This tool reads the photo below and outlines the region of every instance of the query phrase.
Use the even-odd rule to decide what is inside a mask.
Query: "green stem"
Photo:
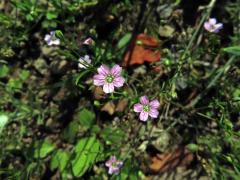
[[[220,69],[218,73],[210,82],[204,91],[197,96],[190,104],[185,107],[185,108],[189,109],[188,108],[194,107],[197,104],[200,99],[202,99],[205,94],[213,87],[224,72],[226,72],[226,71],[230,65],[234,62],[235,58],[235,56],[232,56],[224,66]],[[212,72],[213,75],[217,70],[214,70],[216,71]]]
[[[186,56],[189,51],[189,50],[192,46],[196,38],[199,33],[200,29],[201,29],[203,24],[209,16],[216,1],[217,0],[211,0],[211,1],[207,7],[207,11],[201,19],[199,24],[198,25],[198,26],[192,37],[189,42],[187,47],[186,48],[184,52],[180,58],[180,65],[178,67],[177,73],[174,75],[176,75],[175,78],[179,74],[182,68],[183,63],[182,62],[186,57]]]

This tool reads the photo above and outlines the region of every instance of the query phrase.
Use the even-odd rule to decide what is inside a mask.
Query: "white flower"
[[[79,60],[78,67],[81,68],[86,69],[89,65],[90,63],[91,65],[92,60],[91,60],[89,55],[85,55],[84,57],[80,57]]]
[[[54,45],[59,45],[60,43],[60,39],[58,39],[55,35],[55,31],[51,31],[50,34],[46,34],[44,38],[44,39],[49,46]]]

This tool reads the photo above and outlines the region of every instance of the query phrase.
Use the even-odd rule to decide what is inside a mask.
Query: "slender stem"
[[[216,1],[217,0],[211,0],[211,1],[207,7],[207,9],[206,13],[202,17],[199,24],[198,25],[198,26],[192,37],[189,42],[184,52],[180,58],[180,66],[179,64],[178,69],[176,74],[177,76],[180,72],[183,64],[182,62],[186,57],[186,56],[189,51],[189,50],[192,46],[196,38],[199,33],[200,29],[201,29],[204,22],[209,16],[213,8]]]
[[[186,108],[190,108],[195,106],[198,102],[210,89],[211,88],[215,85],[217,81],[221,76],[228,68],[234,61],[235,60],[235,56],[232,56],[224,66],[220,69],[218,73],[210,82],[204,91],[197,96],[190,104],[185,107]],[[218,70],[216,70],[211,74],[213,74]]]

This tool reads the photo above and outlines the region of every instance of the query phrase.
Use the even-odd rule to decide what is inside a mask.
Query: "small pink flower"
[[[90,38],[90,37],[86,39],[83,43],[83,44],[88,45],[93,45],[94,42],[92,38]]]
[[[148,117],[149,116],[153,118],[157,118],[159,113],[157,109],[158,108],[160,104],[158,100],[153,100],[149,102],[149,98],[148,100],[147,96],[143,96],[141,97],[140,98],[140,103],[135,104],[134,107],[134,111],[138,113],[140,113],[139,119],[142,121],[147,121]]]
[[[116,156],[111,156],[110,158],[105,164],[109,169],[108,168],[108,173],[111,174],[118,174],[123,164],[123,162],[118,160],[117,160]]]
[[[217,33],[223,28],[223,24],[221,23],[217,23],[217,20],[214,18],[210,18],[209,20],[204,23],[204,27],[207,31]]]
[[[114,91],[114,87],[122,87],[125,81],[125,80],[121,75],[122,69],[123,68],[118,65],[114,65],[112,69],[109,69],[109,67],[103,64],[97,69],[98,73],[99,74],[94,75],[93,80],[93,84],[97,86],[103,86],[103,91],[106,93],[111,93]]]
[[[60,39],[58,39],[55,35],[55,31],[51,31],[50,34],[46,34],[44,38],[44,39],[49,46],[54,45],[59,45],[60,43]]]

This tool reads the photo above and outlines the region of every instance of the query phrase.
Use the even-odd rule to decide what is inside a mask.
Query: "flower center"
[[[106,82],[111,83],[113,82],[114,78],[112,75],[107,75],[106,79],[105,77]]]
[[[215,25],[211,24],[210,26],[211,30],[212,30],[216,29]]]
[[[143,108],[144,113],[145,112],[149,112],[150,110],[150,106],[148,105],[144,105]]]
[[[58,39],[55,35],[55,33],[51,38],[52,41],[54,41]]]
[[[117,167],[117,163],[116,162],[112,162],[112,166],[113,168]]]

